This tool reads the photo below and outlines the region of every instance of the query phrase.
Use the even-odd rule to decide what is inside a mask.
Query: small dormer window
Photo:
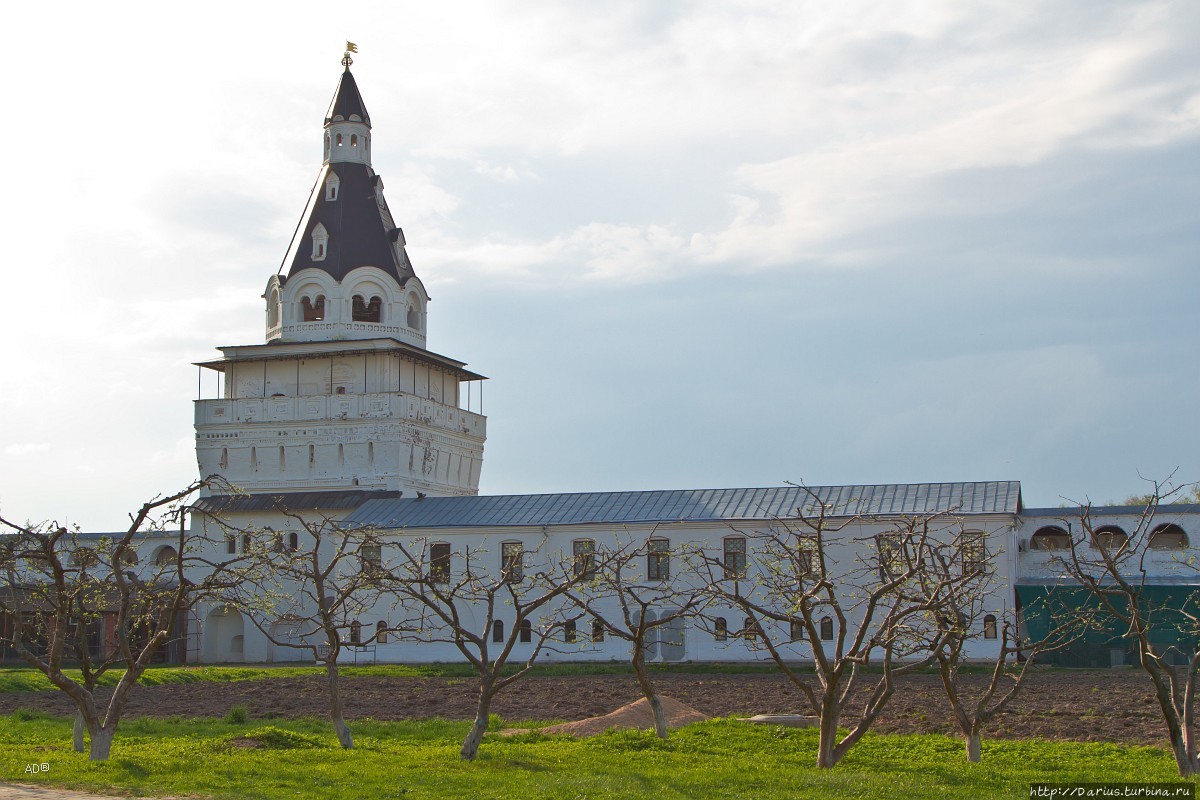
[[[325,259],[327,253],[328,233],[323,224],[318,223],[312,233],[312,252],[311,257],[313,261],[320,261]]]
[[[331,171],[326,180],[325,185],[325,201],[336,201],[338,197],[340,185],[340,181],[337,175]]]

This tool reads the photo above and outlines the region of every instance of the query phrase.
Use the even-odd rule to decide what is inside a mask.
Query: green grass
[[[109,762],[92,764],[70,750],[70,721],[34,712],[0,717],[0,781],[38,782],[70,787],[115,790],[137,795],[191,794],[221,798],[329,798],[573,798],[757,798],[892,797],[939,798],[1028,797],[1028,784],[1037,781],[1176,781],[1173,759],[1162,749],[1101,744],[1016,741],[985,741],[983,764],[966,764],[959,740],[938,736],[868,736],[832,771],[815,770],[815,731],[751,726],[730,720],[713,720],[676,731],[665,744],[646,732],[615,732],[585,740],[530,734],[509,739],[488,736],[475,763],[460,763],[457,750],[469,724],[445,721],[352,723],[357,746],[352,752],[337,748],[327,722],[311,719],[244,725],[211,719],[141,718],[122,723]],[[48,775],[27,775],[24,768],[29,764],[49,763]],[[264,745],[257,748],[235,746],[238,737],[250,737]]]
[[[203,682],[221,682],[309,676],[323,674],[325,669],[317,666],[191,667],[150,667],[139,681],[143,685],[158,685]],[[470,665],[465,663],[414,665],[340,666],[340,675],[351,678],[362,676],[395,677],[475,677],[476,673]],[[536,665],[531,674],[549,676],[632,674],[632,668],[625,662],[576,662]],[[650,672],[685,674],[755,674],[776,672],[774,665],[750,664],[695,663],[687,664],[653,665]],[[41,691],[55,688],[42,673],[32,667],[0,668],[0,692]],[[100,686],[116,685],[124,670],[112,670],[101,677]],[[78,680],[79,671],[67,670],[69,676]],[[509,664],[504,673],[510,674],[518,668]]]

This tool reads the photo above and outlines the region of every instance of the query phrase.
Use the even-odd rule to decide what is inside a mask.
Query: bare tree
[[[451,645],[478,671],[479,685],[475,720],[460,750],[461,759],[474,760],[487,727],[493,698],[528,673],[543,650],[558,647],[552,638],[560,632],[567,646],[576,640],[575,626],[580,614],[571,615],[566,594],[586,578],[553,554],[527,549],[518,542],[502,542],[500,554],[468,546],[460,552],[453,553],[449,544],[422,540],[395,543],[400,554],[389,576],[389,585],[408,612],[399,634],[410,640]]]
[[[934,654],[942,683],[955,721],[964,737],[967,761],[979,763],[983,728],[1012,702],[1021,688],[1038,656],[1063,648],[1080,637],[1087,627],[1087,613],[1056,604],[1052,617],[1056,623],[1036,642],[1023,641],[1015,610],[996,607],[1000,586],[996,578],[996,562],[1003,553],[987,548],[987,534],[978,531],[962,531],[951,541],[934,542],[929,549],[926,571],[917,578],[933,592],[941,591],[944,601],[927,618],[931,624],[917,628],[927,639],[926,647]],[[961,677],[961,668],[967,660],[968,650],[977,643],[994,641],[997,651],[991,660],[988,680],[982,691],[970,693]],[[1040,599],[1039,605],[1052,603],[1053,594]]]
[[[819,720],[818,768],[834,767],[871,727],[895,691],[895,678],[928,665],[934,658],[922,628],[948,601],[948,588],[963,581],[962,575],[931,579],[927,574],[930,551],[943,529],[953,521],[948,513],[917,515],[896,520],[883,533],[856,538],[849,535],[865,521],[859,517],[834,518],[830,505],[811,492],[811,503],[790,520],[777,519],[764,531],[738,532],[745,540],[742,549],[704,555],[700,562],[713,602],[730,606],[746,615],[746,622],[738,633],[754,646],[765,648],[781,672],[800,691]],[[792,643],[806,644],[811,653],[815,675],[811,677],[798,669]],[[717,637],[732,633],[723,630],[711,607],[705,617]],[[865,690],[866,702],[848,719],[857,691]],[[840,725],[850,730],[839,738]],[[878,675],[868,674],[868,668],[878,669]]]
[[[132,515],[126,531],[113,537],[90,537],[55,523],[21,525],[0,517],[0,524],[13,533],[0,538],[0,565],[6,578],[0,589],[0,608],[13,622],[6,642],[29,664],[46,675],[53,685],[71,698],[77,710],[74,746],[82,752],[84,729],[90,739],[89,760],[106,760],[128,697],[149,664],[178,629],[179,621],[189,605],[230,581],[230,564],[211,561],[204,538],[186,529],[186,499],[210,481],[198,481],[176,493],[151,499]],[[139,563],[136,546],[152,535],[159,539],[174,524],[179,530],[150,563]],[[103,705],[95,692],[103,674],[124,669],[108,702]],[[67,675],[66,666],[73,662],[82,670],[79,681]]]
[[[371,625],[364,634],[360,617],[376,606],[387,571],[383,563],[381,539],[372,530],[343,527],[327,516],[302,514],[277,504],[275,510],[291,523],[283,528],[228,529],[226,533],[241,541],[246,565],[245,578],[226,598],[244,612],[272,645],[307,654],[324,665],[329,693],[330,720],[341,747],[353,749],[353,735],[345,720],[339,664],[345,648],[370,646],[388,631]]]
[[[1139,666],[1149,676],[1181,777],[1200,775],[1200,747],[1197,740],[1195,709],[1197,670],[1200,665],[1200,600],[1192,590],[1173,592],[1161,583],[1164,556],[1172,563],[1165,568],[1186,571],[1195,570],[1194,564],[1171,556],[1169,550],[1179,545],[1170,542],[1164,552],[1157,540],[1161,537],[1170,540],[1179,535],[1178,528],[1158,522],[1158,507],[1193,486],[1174,486],[1170,480],[1152,482],[1153,487],[1131,530],[1096,523],[1090,502],[1080,503],[1075,517],[1061,521],[1069,535],[1067,549],[1052,557],[1067,579],[1080,587],[1090,599],[1096,625],[1132,644]]]
[[[566,593],[571,601],[592,617],[592,641],[608,634],[630,643],[630,660],[639,686],[653,713],[656,735],[665,740],[668,736],[666,714],[646,667],[646,651],[673,644],[667,637],[681,634],[680,626],[700,610],[704,595],[698,590],[684,588],[687,584],[671,582],[672,554],[669,540],[658,537],[653,530],[639,546],[629,540],[608,552],[602,567],[596,564],[594,553],[573,552],[572,568],[585,579]]]

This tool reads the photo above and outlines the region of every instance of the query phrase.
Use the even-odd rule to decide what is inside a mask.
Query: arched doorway
[[[203,647],[204,661],[208,663],[224,663],[244,661],[244,645],[245,623],[241,613],[228,605],[212,609],[205,620],[203,632]]]

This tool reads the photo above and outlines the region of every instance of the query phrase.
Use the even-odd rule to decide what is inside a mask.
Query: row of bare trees
[[[1168,489],[1157,485],[1139,528],[1121,548],[1097,547],[1088,506],[1080,507],[1069,546],[1053,558],[1067,585],[1094,600],[1082,603],[1074,596],[1054,604],[1053,623],[1036,642],[1024,638],[996,561],[1004,555],[948,512],[869,520],[839,516],[814,493],[794,515],[742,532],[745,550],[719,552],[649,534],[617,531],[602,544],[575,541],[570,552],[504,543],[500,554],[387,532],[343,526],[333,519],[277,507],[286,523],[275,529],[241,529],[213,517],[185,532],[180,503],[197,487],[145,504],[125,534],[91,547],[82,559],[76,535],[61,527],[6,524],[13,532],[0,547],[5,583],[0,589],[0,609],[17,622],[6,636],[16,651],[73,699],[79,711],[76,747],[82,749],[84,730],[91,739],[90,758],[106,758],[127,695],[189,604],[227,605],[244,613],[271,644],[324,664],[328,680],[331,722],[343,748],[354,744],[344,717],[340,668],[346,648],[398,641],[443,645],[473,666],[479,677],[475,720],[461,748],[462,759],[476,758],[496,695],[528,673],[538,658],[550,653],[566,658],[609,638],[627,643],[634,675],[653,712],[658,736],[667,737],[666,717],[646,661],[657,649],[681,646],[685,626],[725,639],[731,635],[765,651],[802,696],[819,726],[818,766],[835,766],[880,717],[903,675],[924,668],[938,671],[971,761],[980,760],[982,731],[1014,698],[1039,655],[1069,645],[1090,630],[1120,621],[1155,687],[1182,775],[1197,771],[1193,705],[1197,655],[1181,671],[1151,635],[1171,611],[1170,623],[1194,636],[1197,617],[1189,610],[1146,606],[1143,528],[1147,531]],[[141,535],[178,525],[177,558],[162,565],[129,565],[127,556]],[[960,672],[979,639],[995,639],[986,685],[970,691]],[[99,618],[107,610],[117,644],[96,651],[80,633]],[[94,692],[100,676],[114,666],[126,670],[101,715]],[[386,621],[363,632],[357,621],[382,608]],[[728,631],[726,617],[731,611],[746,620],[741,630]],[[80,680],[67,677],[67,661],[81,666]]]

